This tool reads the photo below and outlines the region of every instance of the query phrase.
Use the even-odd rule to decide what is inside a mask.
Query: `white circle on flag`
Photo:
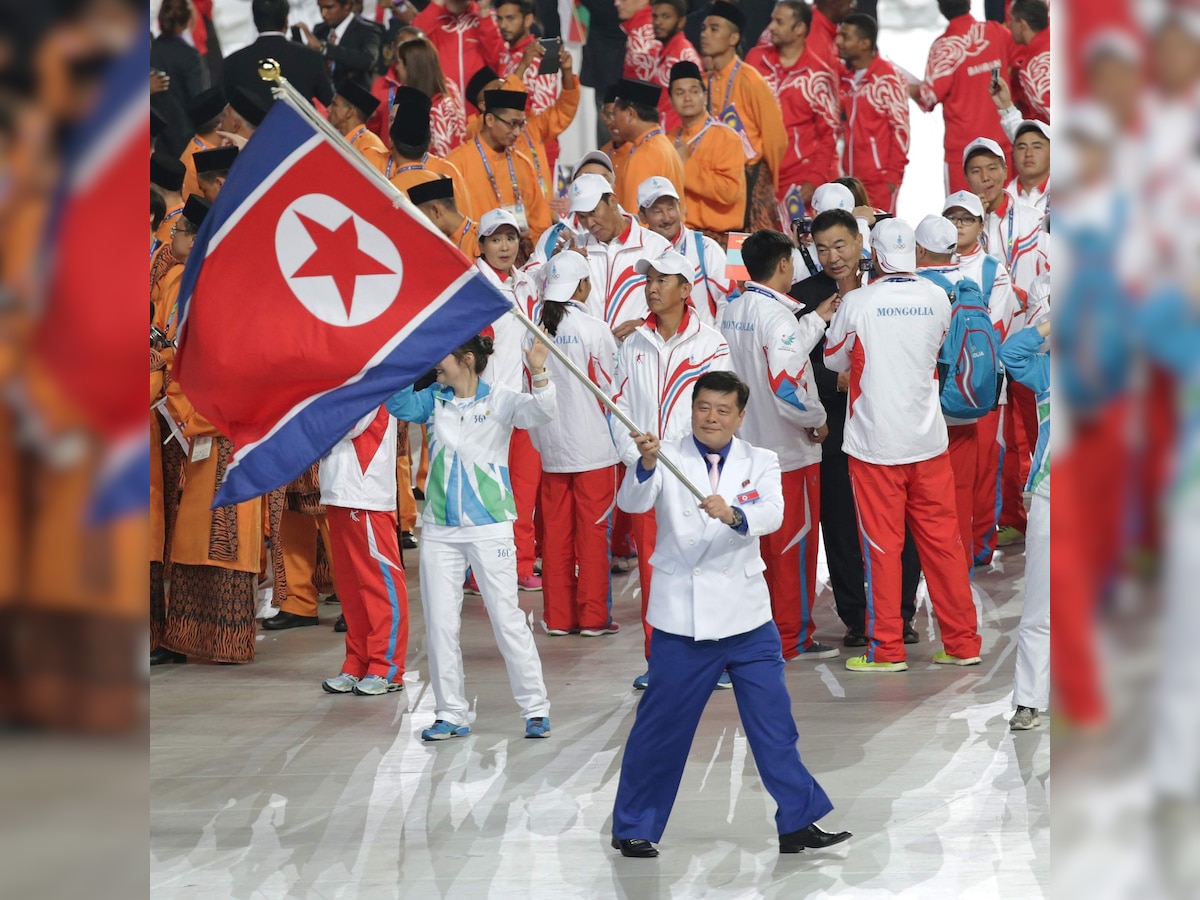
[[[325,194],[311,193],[296,199],[281,214],[275,230],[275,252],[281,273],[295,296],[310,313],[324,323],[340,327],[358,326],[371,321],[387,310],[397,297],[403,278],[403,267],[399,251],[388,236],[337,199]]]

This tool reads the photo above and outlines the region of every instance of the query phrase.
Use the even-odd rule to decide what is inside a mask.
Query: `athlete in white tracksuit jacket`
[[[542,367],[548,349],[540,342],[526,355],[534,378],[532,394],[515,393],[503,385],[490,386],[479,378],[491,349],[491,339],[477,336],[438,364],[438,384],[415,393],[410,386],[387,400],[387,408],[400,420],[427,424],[430,460],[420,553],[421,590],[425,608],[430,677],[436,704],[436,722],[421,735],[426,740],[438,740],[470,733],[460,639],[463,571],[470,565],[479,585],[508,672],[511,688],[526,722],[528,738],[549,735],[549,706],[538,653],[518,602],[513,522],[517,518],[507,465],[513,427],[531,428],[549,422],[555,415],[555,389]]]
[[[751,390],[739,436],[753,446],[773,450],[779,457],[785,503],[783,527],[761,540],[774,620],[780,633],[785,661],[804,655],[811,659],[835,657],[839,651],[814,641],[813,599],[816,591],[817,540],[820,503],[821,442],[827,432],[826,415],[810,370],[809,353],[824,337],[828,319],[833,315],[834,300],[825,301],[815,314],[796,318],[803,307],[782,291],[793,284],[792,242],[780,232],[758,232],[746,238],[741,251],[751,277],[742,294],[726,306],[719,327],[729,346],[732,367]]]
[[[396,480],[397,422],[382,405],[364,416],[320,461],[321,503],[325,505],[336,586],[347,628],[345,638],[346,654],[339,675],[322,683],[326,692],[374,695],[403,690],[402,679],[408,639],[408,600],[397,535]]]
[[[553,421],[529,431],[534,445],[541,454],[543,470],[539,503],[543,518],[543,626],[552,637],[575,633],[593,637],[615,633],[619,626],[612,621],[609,532],[619,479],[617,453],[609,431],[607,411],[592,393],[553,356],[547,360],[547,368],[556,383],[558,412]],[[612,396],[618,343],[606,324],[590,315],[582,308],[590,290],[589,271],[585,258],[570,250],[558,253],[545,268],[540,323],[555,344],[605,395]],[[526,334],[526,346],[532,346],[533,336]]]
[[[695,382],[706,371],[731,369],[728,346],[718,331],[702,324],[687,303],[696,275],[691,262],[676,252],[668,250],[656,258],[639,261],[635,269],[646,280],[646,301],[652,312],[620,345],[615,382],[617,386],[614,403],[644,431],[650,431],[663,440],[677,440],[691,433],[690,395]],[[631,516],[631,530],[637,546],[643,622],[649,597],[655,531],[654,512]],[[626,478],[640,457],[635,443],[625,427],[614,417],[610,424],[619,455],[627,467]],[[650,626],[645,625],[645,652],[649,653]]]

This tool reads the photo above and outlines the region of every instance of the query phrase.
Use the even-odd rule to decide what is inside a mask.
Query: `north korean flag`
[[[452,244],[420,217],[394,205],[394,198],[297,111],[278,101],[237,159],[202,226],[187,262],[180,292],[180,338],[172,374],[197,410],[233,441],[236,451],[214,505],[245,501],[290,481],[323,455],[364,416],[507,311],[509,304]]]

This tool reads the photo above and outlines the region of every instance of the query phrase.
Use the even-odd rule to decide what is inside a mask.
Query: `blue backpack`
[[[947,416],[960,419],[979,419],[997,407],[1004,375],[999,358],[998,343],[983,289],[972,279],[964,278],[953,284],[941,273],[926,270],[917,273],[943,289],[951,301],[951,321],[938,358],[941,408]],[[994,266],[990,273],[994,277]]]

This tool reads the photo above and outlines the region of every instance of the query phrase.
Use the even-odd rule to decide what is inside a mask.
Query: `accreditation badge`
[[[516,219],[519,231],[523,235],[529,234],[529,229],[527,216],[525,208],[523,204],[515,204],[517,205],[506,206],[502,208],[508,212]]]

